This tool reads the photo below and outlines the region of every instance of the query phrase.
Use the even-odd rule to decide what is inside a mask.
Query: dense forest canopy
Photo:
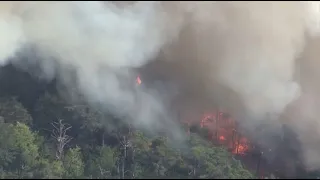
[[[285,3],[267,2],[263,3],[211,2],[133,2],[74,2],[66,3],[7,1],[0,4],[1,18],[0,26],[2,37],[0,55],[0,123],[3,136],[0,143],[0,170],[2,178],[147,178],[181,177],[196,178],[252,178],[280,170],[274,176],[299,177],[318,176],[307,171],[320,169],[319,125],[318,120],[320,96],[318,49],[320,40],[320,3],[300,2]],[[266,173],[253,170],[244,161],[246,155],[255,153],[262,158],[252,161],[253,166],[259,167],[260,160],[264,159],[272,169],[262,168]],[[284,125],[293,131],[292,135],[283,131]],[[244,157],[239,165],[239,146]],[[228,146],[227,150],[215,144]],[[180,123],[188,124],[185,130]],[[136,76],[142,77],[135,83]],[[298,167],[305,173],[297,172]],[[231,117],[222,117],[227,113]]]
[[[88,105],[72,103],[59,95],[54,81],[50,83],[43,82],[26,73],[11,66],[0,69],[0,129],[2,133],[0,137],[0,178],[7,178],[127,178],[229,178],[233,179],[244,178],[256,178],[255,171],[249,171],[240,161],[235,159],[225,148],[216,146],[207,140],[207,131],[196,126],[189,127],[190,134],[186,129],[186,139],[183,146],[174,146],[166,135],[158,134],[149,134],[108,113],[104,113]],[[305,173],[305,171],[296,172],[299,178],[314,178],[319,176],[318,172]]]
[[[60,96],[55,90],[55,86],[38,81],[26,73],[21,72],[10,66],[1,69],[0,79],[1,83],[0,112],[0,127],[1,131],[0,142],[0,178],[7,178],[140,178],[254,178],[253,174],[244,168],[241,163],[233,158],[231,154],[224,147],[216,147],[202,137],[200,130],[193,130],[188,136],[183,147],[174,147],[165,135],[150,135],[109,114],[103,113],[85,104],[71,104]],[[7,81],[9,75],[11,80]]]

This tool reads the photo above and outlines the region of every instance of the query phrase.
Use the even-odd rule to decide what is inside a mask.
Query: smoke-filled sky
[[[276,128],[282,123],[289,124],[296,132],[303,145],[303,152],[306,165],[312,168],[320,168],[320,122],[317,117],[319,109],[320,97],[318,91],[320,87],[319,78],[318,47],[320,48],[320,4],[316,2],[181,2],[101,2],[97,1],[79,2],[13,2],[5,1],[0,3],[0,65],[11,63],[27,70],[30,65],[41,67],[41,77],[49,79],[56,78],[67,87],[68,91],[75,89],[83,94],[90,103],[99,104],[103,107],[125,117],[136,125],[152,130],[167,130],[178,139],[181,135],[172,118],[172,109],[168,108],[168,99],[174,98],[182,110],[192,115],[192,109],[220,107],[232,112],[242,126],[252,133],[257,125],[268,124]],[[149,75],[160,74],[167,77],[177,87],[171,88],[164,83],[156,86],[135,86],[134,80],[137,75],[137,69],[141,69]],[[19,53],[31,53],[30,49],[39,58],[19,61]]]

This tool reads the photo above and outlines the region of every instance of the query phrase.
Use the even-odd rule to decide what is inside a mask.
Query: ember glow
[[[140,76],[137,76],[136,80],[136,84],[139,85],[142,83]]]
[[[223,136],[220,136],[219,139],[221,141],[225,141],[227,139]]]
[[[223,145],[229,149],[234,154],[240,155],[244,155],[250,148],[249,147],[249,142],[246,138],[241,136],[236,130],[236,124],[234,120],[226,114],[222,112],[217,112],[219,113],[205,113],[200,121],[200,126],[201,128],[205,128],[209,130],[209,138],[213,141],[217,142],[219,144]]]

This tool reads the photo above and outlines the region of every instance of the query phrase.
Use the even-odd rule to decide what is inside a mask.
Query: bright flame
[[[245,154],[249,149],[249,144],[248,140],[244,137],[239,137],[239,134],[236,133],[236,125],[234,119],[224,116],[226,115],[222,112],[218,112],[214,113],[208,113],[204,114],[200,121],[200,127],[203,128],[207,128],[209,131],[209,137],[212,141],[214,139],[219,143],[226,146],[226,147],[230,149],[233,154],[240,154],[238,155]],[[140,76],[137,76],[136,80],[136,84],[139,85],[142,83]],[[187,122],[188,127],[191,127],[190,126],[190,122]],[[190,133],[189,131],[190,129],[188,128],[188,134]]]
[[[235,147],[232,152],[232,153],[237,154],[245,154],[245,152],[249,150],[248,142],[246,138],[241,138],[240,141],[235,143]]]
[[[140,76],[137,76],[136,80],[136,84],[139,85],[142,83]]]
[[[209,138],[213,140],[216,139],[217,142],[231,149],[232,153],[242,155],[246,153],[249,149],[249,141],[244,137],[239,137],[239,135],[236,131],[236,125],[234,119],[227,117],[224,116],[224,113],[220,112],[216,112],[218,113],[212,113],[204,114],[201,120],[200,119],[200,124],[201,128],[207,128],[209,131]]]
[[[223,136],[221,136],[220,135],[219,140],[224,141],[227,139]]]

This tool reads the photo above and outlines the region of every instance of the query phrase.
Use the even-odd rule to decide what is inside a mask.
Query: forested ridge
[[[0,90],[1,94],[0,101],[0,178],[96,178],[101,179],[110,178],[129,179],[149,178],[254,178],[253,174],[246,170],[239,161],[234,159],[231,154],[224,148],[211,145],[204,137],[202,130],[196,127],[188,134],[183,146],[174,147],[165,135],[151,135],[134,127],[118,118],[109,114],[103,113],[85,104],[70,104],[49,88],[32,82],[26,74],[10,76],[10,82],[4,72],[0,78],[1,83]],[[36,86],[42,90],[29,90]]]

